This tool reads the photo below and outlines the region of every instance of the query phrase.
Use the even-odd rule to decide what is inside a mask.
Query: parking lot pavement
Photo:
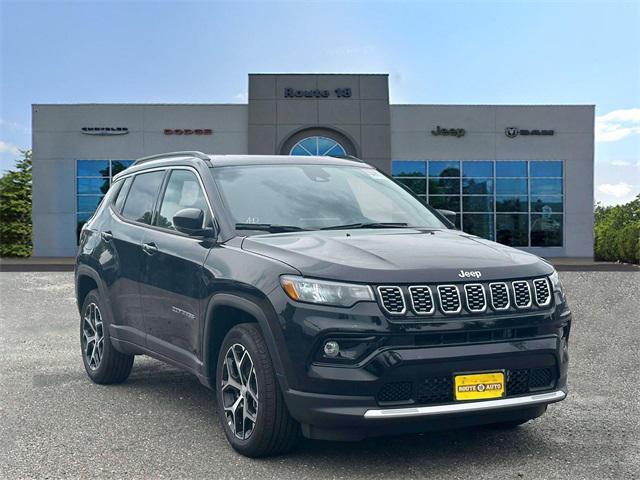
[[[574,313],[571,348],[570,397],[562,403],[551,406],[546,415],[510,432],[478,428],[350,443],[304,441],[291,455],[263,460],[244,459],[229,448],[215,416],[215,397],[190,375],[151,359],[138,357],[129,381],[120,386],[99,386],[91,383],[84,373],[79,350],[79,320],[75,306],[71,273],[1,273],[0,281],[0,476],[4,478],[89,478],[234,478],[257,479],[409,478],[538,479],[567,478],[619,479],[640,478],[640,272],[565,272],[561,273]]]

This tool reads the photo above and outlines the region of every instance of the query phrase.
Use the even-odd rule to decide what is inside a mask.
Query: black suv
[[[544,414],[548,404],[565,399],[571,314],[555,268],[536,256],[452,229],[444,214],[423,204],[418,198],[383,173],[355,158],[205,155],[199,152],[179,152],[140,159],[117,176],[97,211],[81,231],[75,274],[83,364],[94,383],[121,383],[129,376],[135,355],[146,354],[191,372],[216,392],[219,416],[230,445],[248,457],[274,454],[291,449],[300,433],[309,438],[339,440],[484,424],[517,425]]]

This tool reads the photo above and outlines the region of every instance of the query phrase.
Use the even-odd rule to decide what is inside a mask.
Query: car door
[[[116,338],[145,346],[146,334],[140,296],[140,286],[143,279],[143,262],[142,243],[146,227],[151,223],[152,215],[165,172],[160,170],[146,173],[141,173],[127,178],[115,202],[111,207],[109,224],[102,232],[102,237],[111,254],[110,261],[102,267],[109,271],[109,295],[114,317],[112,327]]]
[[[177,231],[173,224],[173,215],[185,208],[197,208],[205,212],[203,226],[212,225],[212,214],[197,173],[188,167],[177,167],[170,170],[153,221],[153,227],[146,232],[143,239],[144,265],[144,279],[141,290],[142,307],[144,312],[148,347],[156,352],[193,368],[198,368],[200,353],[199,331],[200,303],[204,290],[203,264],[211,246],[211,241],[198,237],[190,236]]]

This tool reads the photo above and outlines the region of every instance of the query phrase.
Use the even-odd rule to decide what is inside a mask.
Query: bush
[[[32,204],[32,158],[30,150],[22,151],[23,158],[16,161],[15,169],[7,171],[0,179],[0,256],[21,257],[29,257],[32,252],[32,222],[31,218]]]
[[[624,205],[605,207],[597,205],[595,211],[595,260],[617,261],[633,263],[640,263],[640,194],[634,200]]]

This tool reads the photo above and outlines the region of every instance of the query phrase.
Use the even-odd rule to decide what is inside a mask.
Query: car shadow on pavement
[[[558,449],[558,444],[547,436],[537,433],[537,426],[546,421],[544,417],[508,431],[491,427],[474,427],[462,429],[437,431],[421,434],[368,439],[357,442],[342,442],[301,440],[295,450],[284,456],[255,460],[248,459],[238,456],[239,461],[262,462],[276,466],[281,470],[293,472],[303,464],[319,473],[329,465],[346,477],[364,475],[368,472],[379,474],[384,470],[392,476],[416,468],[416,473],[431,469],[442,474],[447,466],[464,463],[473,455],[475,467],[494,467],[498,464],[524,464],[531,455],[533,445],[537,455],[550,456]],[[130,378],[122,387],[135,396],[145,391],[159,403],[158,408],[188,412],[194,422],[207,424],[211,430],[212,443],[228,447],[217,418],[215,399],[213,392],[201,385],[193,375],[152,360],[144,359],[136,364]]]

